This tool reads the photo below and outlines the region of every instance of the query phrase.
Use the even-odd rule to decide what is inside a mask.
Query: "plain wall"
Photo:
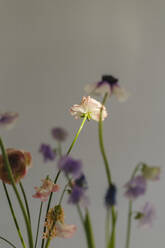
[[[70,115],[68,110],[73,104],[79,103],[84,93],[84,85],[98,81],[103,73],[109,73],[119,78],[120,84],[130,92],[130,97],[126,103],[120,104],[114,97],[107,103],[108,118],[104,123],[104,133],[106,149],[110,162],[113,180],[118,187],[118,201],[117,248],[123,248],[125,242],[126,222],[128,207],[128,202],[123,196],[124,191],[123,186],[130,176],[136,164],[140,161],[144,161],[152,165],[159,165],[164,169],[165,155],[164,123],[165,119],[164,111],[165,97],[165,31],[164,27],[165,19],[165,1],[161,0],[66,0],[0,0],[0,111],[10,110],[19,112],[20,118],[15,128],[9,132],[0,130],[2,136],[7,147],[21,148],[31,152],[33,159],[33,167],[23,181],[30,201],[35,235],[40,202],[30,196],[34,193],[33,186],[40,186],[40,179],[49,174],[54,178],[56,165],[52,163],[44,164],[38,150],[41,142],[55,144],[50,135],[50,129],[55,126],[60,125],[66,128],[69,133],[69,137],[63,149],[66,150],[81,122],[73,119]],[[90,207],[97,246],[99,248],[104,247],[104,229],[105,211],[103,199],[107,185],[103,164],[98,145],[98,136],[97,123],[90,121],[85,127],[72,153],[73,157],[82,159],[89,184]],[[133,209],[137,210],[147,199],[156,205],[157,213],[157,218],[152,229],[146,230],[139,230],[134,222],[133,228],[131,248],[160,248],[164,247],[164,242],[165,219],[164,214],[165,204],[164,195],[165,179],[163,170],[160,182],[149,183],[146,196],[136,201]],[[82,228],[75,207],[66,205],[67,198],[64,199],[65,205],[66,222],[78,224],[78,230],[75,236],[69,240],[55,239],[49,247],[73,247],[84,248],[86,244]],[[0,234],[10,239],[17,247],[21,247],[7,204],[4,192],[1,185],[0,190]],[[0,248],[9,248],[6,244],[0,241]],[[20,218],[22,216],[16,203],[16,212]]]

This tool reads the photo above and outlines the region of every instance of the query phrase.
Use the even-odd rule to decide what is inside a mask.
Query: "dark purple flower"
[[[118,100],[122,102],[123,101],[127,100],[128,96],[128,94],[124,88],[121,88],[119,84],[118,83],[118,79],[110,75],[103,75],[102,78],[102,80],[98,82],[86,85],[85,90],[88,94],[92,94],[102,96],[104,96],[107,92],[109,96],[114,95],[116,96]]]
[[[75,180],[75,185],[84,189],[85,190],[89,189],[88,188],[88,186],[86,178],[84,174],[81,174],[81,176]]]
[[[146,190],[147,183],[146,185],[146,179],[142,176],[137,176],[135,177],[128,182],[124,187],[126,188],[125,196],[130,199],[133,200],[140,196],[145,194]]]
[[[53,138],[58,141],[61,142],[65,141],[68,135],[67,131],[64,129],[60,127],[55,127],[57,128],[53,128],[51,131]]]
[[[41,153],[42,153],[44,161],[45,162],[49,161],[53,161],[55,159],[56,155],[54,151],[53,150],[50,145],[46,144],[41,144],[39,151]]]
[[[117,190],[115,185],[113,184],[111,184],[108,189],[105,196],[105,203],[107,207],[110,207],[116,205],[116,196]]]
[[[64,156],[59,160],[58,167],[59,169],[64,171],[67,174],[71,174],[74,178],[78,178],[81,174],[82,168],[82,164],[80,160],[76,160],[68,156]]]
[[[7,127],[12,127],[13,123],[14,125],[19,116],[18,113],[12,112],[4,112],[6,113],[1,113],[0,116],[0,127],[5,127],[9,128]]]

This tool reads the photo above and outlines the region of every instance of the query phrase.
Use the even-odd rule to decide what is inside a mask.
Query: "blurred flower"
[[[0,116],[0,127],[12,128],[19,116],[18,113],[14,112],[4,112],[6,113],[1,113]]]
[[[81,206],[85,207],[87,206],[89,202],[88,198],[85,194],[85,190],[84,189],[80,187],[75,185],[76,186],[73,186],[72,190],[69,196],[68,203],[75,204],[81,204]]]
[[[45,162],[49,161],[53,161],[54,160],[56,156],[55,151],[54,152],[50,145],[46,144],[41,144],[39,151],[41,153],[42,153],[44,161]]]
[[[147,202],[146,202],[144,206],[142,208],[140,212],[138,212],[137,217],[136,215],[135,219],[138,219],[139,225],[139,227],[152,227],[152,224],[154,220],[156,217],[156,213],[155,208],[151,203]]]
[[[125,196],[130,199],[133,200],[140,196],[145,194],[146,190],[146,181],[144,177],[142,176],[136,176],[127,183],[126,183],[124,187],[126,188]]]
[[[78,178],[74,181],[75,185],[84,189],[84,190],[88,189],[88,186],[86,178],[84,174],[81,174],[79,178]]]
[[[14,179],[17,184],[25,175],[26,175],[28,170],[31,166],[31,154],[28,152],[22,151],[24,150],[7,149],[6,152],[8,156],[9,161]],[[7,168],[6,167],[4,163],[3,157],[4,156],[0,155],[0,179],[5,183],[11,184],[8,174]]]
[[[43,238],[48,238],[50,234],[50,237],[51,239],[55,237],[69,238],[72,237],[72,236],[76,230],[76,226],[74,225],[68,225],[64,223],[64,212],[60,205],[58,205],[53,208],[50,209],[47,214],[45,223],[46,231],[43,236]]]
[[[41,187],[35,187],[36,193],[31,197],[36,198],[38,198],[43,202],[47,201],[49,196],[52,193],[50,192],[55,192],[59,191],[59,185],[53,183],[51,179],[49,179],[49,177],[43,180],[41,180],[43,184],[42,185]]]
[[[108,189],[105,196],[105,203],[107,207],[110,207],[116,205],[116,196],[117,190],[115,185],[113,184],[111,184]]]
[[[51,131],[53,138],[58,141],[61,142],[65,141],[68,135],[67,131],[64,129],[60,127],[55,127],[57,128],[53,128]]]
[[[107,112],[105,106],[104,106],[99,102],[89,96],[85,97],[83,97],[81,102],[80,105],[73,105],[70,110],[71,115],[75,116],[75,119],[77,119],[81,117],[84,117],[86,113],[88,116],[88,120],[92,119],[96,121],[99,121],[101,107],[102,109],[102,120],[104,120],[107,116]]]
[[[127,100],[128,96],[128,94],[125,89],[121,88],[119,84],[118,83],[118,79],[110,75],[103,75],[102,78],[103,79],[99,82],[86,85],[85,90],[88,94],[100,95],[102,96],[106,94],[104,93],[108,93],[110,97],[113,93],[117,98],[120,102]]]
[[[82,164],[80,160],[76,160],[68,156],[64,156],[59,160],[58,167],[59,169],[65,172],[66,175],[70,174],[75,178],[79,177],[81,175],[82,165]]]
[[[160,179],[160,174],[161,170],[160,167],[149,167],[148,165],[144,164],[143,163],[142,172],[142,173],[145,179],[153,181],[155,181]]]

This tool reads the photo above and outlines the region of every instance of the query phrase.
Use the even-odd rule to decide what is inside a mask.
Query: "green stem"
[[[26,246],[24,242],[23,237],[20,230],[17,220],[15,215],[14,210],[12,206],[12,201],[11,203],[10,197],[8,193],[8,191],[6,185],[3,183],[4,190],[7,198],[11,213],[16,227],[19,237],[23,247],[26,248]]]
[[[132,200],[129,201],[128,217],[127,231],[126,238],[126,244],[125,248],[129,248],[130,246],[130,241],[131,231],[131,227],[132,213]]]
[[[35,248],[37,247],[38,237],[39,233],[39,229],[41,217],[42,210],[43,204],[43,202],[41,202],[40,206],[39,217],[38,218],[37,231],[35,243],[35,247],[34,245]]]
[[[0,239],[4,241],[14,248],[16,248],[16,246],[11,243],[11,242],[4,238],[5,237],[0,236]]]
[[[99,142],[100,148],[102,155],[105,167],[107,178],[109,185],[111,184],[111,174],[108,161],[105,150],[104,146],[103,137],[103,130],[102,115],[103,108],[101,108],[100,112],[99,127]],[[108,94],[106,93],[103,99],[102,104],[103,105],[105,104]]]
[[[82,130],[86,120],[87,120],[87,115],[85,115],[81,124],[76,134],[74,139],[69,148],[66,154],[68,156],[70,153],[73,147],[81,132],[81,130]],[[51,193],[49,198],[48,203],[46,214],[46,216],[49,210],[52,198],[52,194],[54,193]],[[54,181],[54,183],[57,183],[58,177],[60,176],[61,172],[61,170],[59,170],[56,177]],[[44,244],[45,240],[43,239],[42,241],[41,248],[45,247],[44,246]],[[61,149],[59,146],[60,149],[59,150],[61,155]],[[46,229],[46,228],[45,226],[44,229],[44,233]]]
[[[109,232],[110,232],[109,228],[110,216],[110,212],[111,212],[110,208],[107,208],[106,218],[105,223],[105,237],[106,247],[108,245],[109,239]]]
[[[22,212],[25,222],[27,231],[29,246],[31,248],[33,248],[33,240],[31,227],[29,222],[29,218],[28,217],[22,201],[18,191],[13,177],[12,172],[8,158],[1,138],[0,139],[0,149],[1,147],[2,154],[6,168],[8,172],[9,178],[11,182],[12,186],[16,196]]]
[[[29,207],[26,195],[22,182],[20,180],[20,183],[19,183],[23,196],[25,203],[26,208],[29,219],[30,224],[31,226],[31,220]]]
[[[64,188],[61,195],[58,205],[61,205],[65,192],[68,185],[68,183],[67,183]]]
[[[95,248],[95,244],[94,240],[92,227],[90,217],[88,210],[87,208],[86,210],[86,214],[84,222],[85,231],[87,239],[88,248]]]
[[[132,200],[129,200],[128,215],[127,226],[126,239],[126,243],[125,248],[129,248],[130,247],[130,243],[131,229],[132,212],[132,204],[133,206]],[[134,178],[139,169],[142,164],[143,163],[139,163],[135,168],[133,171],[132,175],[131,176],[131,180]]]

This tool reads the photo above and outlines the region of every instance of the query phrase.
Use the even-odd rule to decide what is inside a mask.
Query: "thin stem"
[[[102,115],[103,108],[101,108],[100,112],[99,127],[99,142],[100,148],[104,162],[107,178],[109,185],[111,184],[111,174],[108,161],[105,150],[104,146],[103,137],[103,130]],[[105,104],[108,94],[106,93],[103,99],[102,104],[103,105]]]
[[[130,241],[131,231],[131,227],[132,213],[132,200],[129,201],[128,217],[127,231],[126,240],[126,244],[125,248],[129,248],[130,246]]]
[[[76,134],[74,139],[69,148],[66,154],[68,156],[73,148],[73,147],[81,132],[86,120],[87,120],[87,115],[85,115],[81,124]],[[46,214],[46,216],[49,210],[52,198],[53,193],[51,193],[49,197],[47,209]],[[57,183],[57,181],[61,173],[61,170],[59,170],[54,181],[54,183]],[[44,246],[44,244],[45,240],[43,239],[42,241],[41,248],[45,247]],[[45,226],[44,228],[44,232],[45,232],[46,228]],[[60,151],[61,154],[61,149],[59,149]]]
[[[6,153],[1,137],[0,139],[0,146],[2,153],[2,154],[6,168],[8,172],[9,178],[13,187],[13,189],[17,198],[19,204],[25,221],[27,232],[28,237],[29,245],[30,248],[33,248],[33,239],[31,227],[29,222],[29,218],[28,217],[22,201],[16,186],[15,181],[13,177],[12,171],[10,165],[7,154]]]
[[[107,208],[106,218],[105,223],[105,235],[106,247],[108,245],[109,239],[109,235],[110,229],[109,231],[109,226],[110,222],[109,224],[110,220],[110,212],[111,212],[110,208]]]
[[[58,205],[61,205],[65,192],[68,185],[68,183],[67,183],[64,188],[61,195]]]
[[[6,185],[3,183],[4,190],[7,198],[11,213],[16,227],[19,237],[23,247],[26,248],[25,241],[24,243],[23,237],[20,230],[17,220],[15,214],[12,204],[11,200],[10,199],[10,198]]]
[[[14,248],[16,248],[16,246],[11,243],[11,242],[4,238],[5,237],[0,236],[0,239],[4,241]]]
[[[95,248],[95,244],[94,240],[92,227],[90,217],[88,210],[87,208],[86,210],[86,214],[84,222],[86,236],[87,240],[88,248]]]
[[[31,224],[31,220],[29,207],[28,202],[24,188],[22,183],[21,180],[19,184],[22,192],[26,207],[27,213],[29,218],[30,226]]]
[[[37,231],[35,243],[35,247],[34,245],[35,248],[37,247],[38,237],[39,233],[39,229],[41,217],[42,210],[43,204],[43,202],[41,202],[40,206],[39,217],[38,218]]]
[[[133,205],[132,207],[133,203],[132,200],[129,200],[128,215],[127,225],[126,238],[126,243],[125,248],[129,248],[130,246],[131,229],[131,227],[132,213],[132,209]],[[133,171],[132,175],[131,176],[131,180],[134,178],[139,169],[142,164],[143,163],[141,163],[137,164],[137,165]]]

